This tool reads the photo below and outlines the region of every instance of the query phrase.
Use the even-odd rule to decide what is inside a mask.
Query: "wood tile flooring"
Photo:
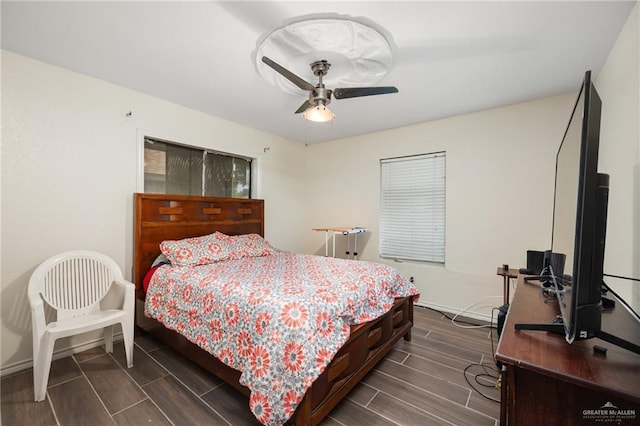
[[[179,355],[148,336],[136,336],[134,367],[126,370],[123,343],[114,344],[114,354],[106,354],[103,347],[91,349],[53,362],[49,381],[46,401],[38,403],[33,402],[32,370],[16,373],[1,379],[1,418],[3,426],[24,425],[144,425],[259,425],[248,409],[248,399],[215,377],[188,362]],[[473,329],[459,328],[439,313],[416,306],[412,342],[401,341],[322,423],[326,426],[343,425],[468,425],[477,426],[498,424],[499,404],[484,397],[475,388],[492,399],[499,399],[499,391],[495,387],[495,365],[492,359],[492,345],[489,328]]]

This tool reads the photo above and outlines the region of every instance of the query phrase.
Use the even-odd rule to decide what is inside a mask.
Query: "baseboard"
[[[432,303],[427,303],[420,301],[414,305],[420,306],[438,311],[449,314],[451,316],[460,315],[469,318],[475,319],[487,324],[492,322],[492,317],[490,315],[462,310],[448,306],[445,306]],[[493,318],[493,324],[491,325],[497,326],[497,316]]]
[[[102,337],[97,338],[79,345],[54,351],[52,360],[56,360],[100,346],[104,344],[104,338]],[[28,369],[33,368],[33,358],[7,366],[0,369],[0,377],[2,377]],[[121,340],[123,338],[121,333],[114,333],[113,338],[114,343]]]

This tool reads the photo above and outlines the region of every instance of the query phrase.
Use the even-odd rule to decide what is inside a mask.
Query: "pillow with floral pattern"
[[[229,240],[229,245],[227,255],[227,259],[239,259],[245,257],[258,257],[272,255],[276,250],[265,240],[258,234],[252,233],[254,234],[247,234],[231,236],[228,236]]]
[[[173,266],[195,266],[208,264],[227,259],[229,255],[229,236],[218,232],[198,237],[193,237],[180,240],[165,240],[160,245],[160,250],[169,260]]]

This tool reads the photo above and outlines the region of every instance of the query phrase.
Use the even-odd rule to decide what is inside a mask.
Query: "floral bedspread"
[[[242,372],[240,382],[251,390],[249,408],[261,423],[272,425],[284,423],[290,418],[307,390],[350,336],[350,326],[377,318],[392,307],[395,297],[418,296],[418,290],[393,268],[384,264],[299,254],[283,251],[272,255],[232,260],[194,267],[162,266],[154,273],[146,295],[145,314],[162,322],[166,327],[175,330],[231,367]]]

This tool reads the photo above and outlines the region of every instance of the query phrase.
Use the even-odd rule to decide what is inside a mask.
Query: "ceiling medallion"
[[[316,79],[310,66],[315,61],[325,60],[331,64],[331,71],[324,80],[325,85],[332,87],[367,86],[380,81],[392,68],[392,52],[389,42],[380,32],[369,26],[353,20],[344,18],[322,18],[303,20],[289,24],[272,32],[261,42],[256,51],[255,61],[258,72],[266,81],[289,93],[298,95],[303,91],[281,75],[275,72],[261,60],[263,56],[270,58],[304,79],[311,82]]]

